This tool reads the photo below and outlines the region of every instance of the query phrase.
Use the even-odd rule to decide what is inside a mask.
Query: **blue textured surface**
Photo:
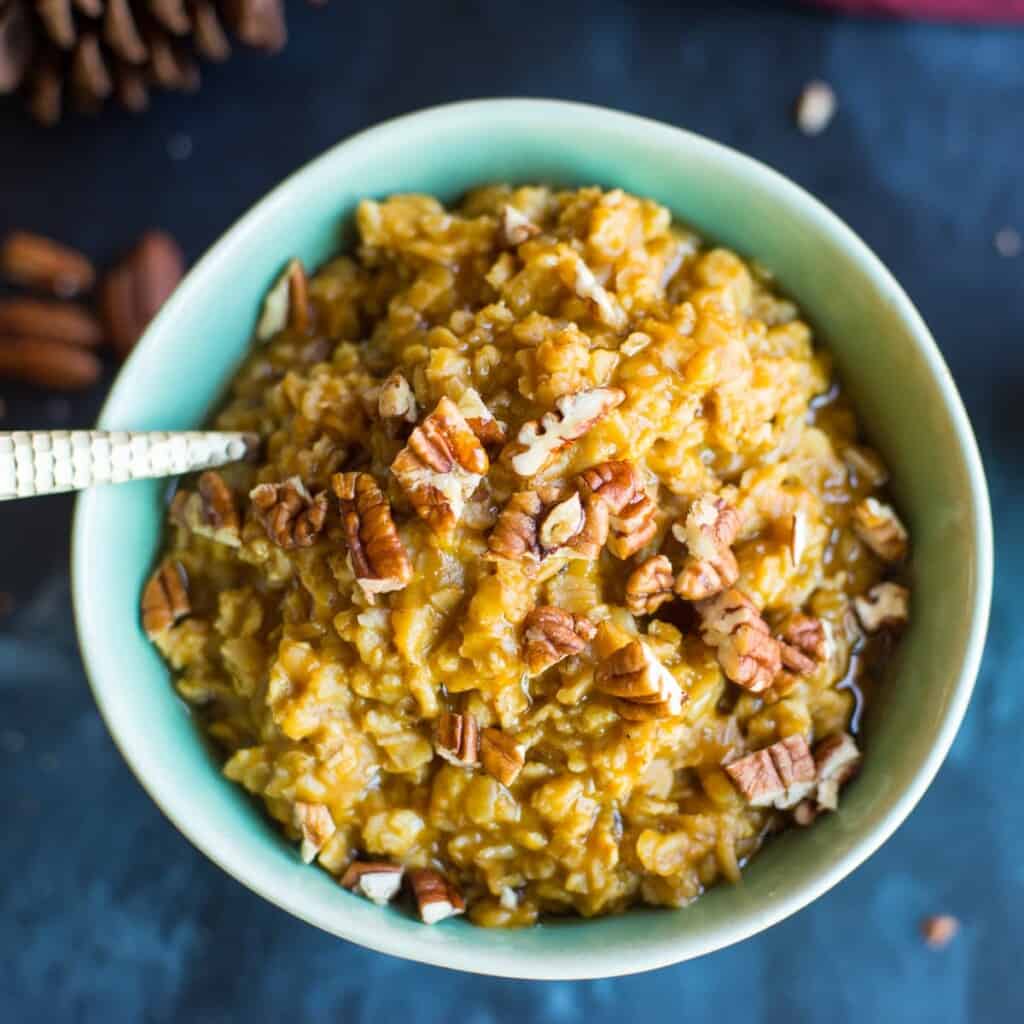
[[[482,4],[373,5],[354,14],[337,0],[326,12],[295,8],[292,46],[271,62],[250,54],[207,72],[201,99],[161,98],[144,121],[119,115],[46,133],[0,107],[0,231],[16,225],[50,232],[107,259],[151,223],[171,229],[193,258],[279,177],[335,140],[385,117],[436,102],[489,94],[550,95],[618,106],[702,132],[760,157],[812,190],[849,222],[893,269],[929,322],[959,383],[982,445],[995,505],[998,572],[989,647],[975,699],[950,758],[918,810],[879,854],[822,900],[764,935],[700,961],[629,979],[586,983],[499,982],[411,965],[353,947],[303,925],[258,899],[206,861],[168,824],[134,781],[104,731],[85,684],[72,635],[66,572],[70,498],[0,506],[0,589],[14,594],[15,610],[0,620],[0,780],[10,794],[0,832],[0,1021],[206,1021],[233,1019],[486,1024],[490,1022],[721,1021],[1019,1021],[1024,1015],[1017,969],[1023,939],[1024,821],[1016,789],[1024,699],[1017,676],[1024,651],[1016,602],[1024,576],[1024,526],[1014,507],[1022,493],[1024,257],[999,257],[992,238],[1005,225],[1024,231],[1024,32],[844,21],[757,6],[563,3]],[[100,393],[69,402],[0,385],[8,427],[58,426],[92,421]],[[827,78],[840,94],[840,114],[824,138],[805,139],[793,128],[788,108],[810,77]],[[920,916],[950,911],[964,922],[960,937],[943,953],[928,952],[916,936]]]

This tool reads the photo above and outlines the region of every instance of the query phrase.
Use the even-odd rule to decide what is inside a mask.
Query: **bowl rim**
[[[77,640],[91,690],[111,737],[141,786],[184,837],[227,873],[277,907],[328,932],[371,949],[423,963],[492,976],[539,979],[576,979],[618,976],[656,969],[718,950],[765,930],[811,903],[852,872],[886,842],[919,802],[946,756],[968,706],[983,652],[991,601],[993,566],[993,539],[989,495],[977,442],[955,383],[935,341],[914,304],[881,260],[849,226],[809,192],[762,162],[694,132],[643,117],[595,105],[558,100],[525,98],[494,98],[447,103],[391,118],[339,141],[297,169],[255,203],[208,247],[153,323],[171,317],[220,250],[262,217],[304,176],[337,159],[341,151],[373,146],[377,139],[399,133],[415,122],[418,128],[457,114],[488,118],[498,114],[538,119],[549,116],[601,118],[612,126],[675,146],[684,145],[720,160],[729,160],[757,178],[847,251],[903,321],[938,390],[956,437],[969,485],[968,505],[977,563],[969,629],[955,687],[934,742],[909,783],[880,820],[829,866],[798,882],[764,910],[736,916],[712,928],[695,943],[664,940],[653,955],[646,949],[640,963],[616,946],[589,952],[584,959],[551,949],[542,954],[468,944],[431,943],[425,932],[423,939],[382,937],[372,928],[353,921],[339,922],[301,899],[256,879],[204,828],[168,804],[158,783],[134,760],[128,740],[118,734],[106,688],[91,665],[90,646],[80,611],[90,599],[86,590],[87,514],[93,496],[86,490],[76,500],[72,525],[71,578]],[[151,342],[152,324],[118,373],[101,410],[97,426],[103,428],[141,350]]]

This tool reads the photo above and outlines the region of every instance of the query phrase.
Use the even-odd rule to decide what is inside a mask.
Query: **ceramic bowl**
[[[846,793],[841,810],[807,830],[791,831],[768,844],[736,885],[721,884],[684,910],[638,910],[605,919],[561,921],[523,930],[483,931],[459,919],[429,929],[398,909],[381,910],[343,890],[327,873],[305,865],[241,789],[223,778],[139,624],[139,595],[160,543],[163,484],[155,481],[100,487],[80,496],[74,524],[73,588],[81,650],[99,707],[119,748],[153,799],[194,844],[253,891],[312,924],[367,947],[419,961],[487,974],[539,978],[578,978],[632,973],[696,957],[759,932],[814,900],[859,865],[891,835],[921,797],[947,752],[966,708],[983,647],[991,589],[991,527],[985,480],[974,437],[953,381],[925,324],[894,278],[858,237],[814,198],[766,166],[699,136],[621,113],[555,101],[497,100],[450,105],[390,121],[338,145],[285,181],[238,222],[195,266],[148,330],[116,380],[98,426],[109,429],[183,429],[203,424],[247,349],[262,295],[286,259],[294,255],[315,266],[347,242],[352,211],[361,197],[420,190],[452,200],[472,186],[494,181],[616,186],[659,201],[706,236],[772,268],[782,289],[797,301],[830,351],[872,443],[882,452],[892,472],[894,495],[913,536],[913,621],[869,711],[864,772]]]

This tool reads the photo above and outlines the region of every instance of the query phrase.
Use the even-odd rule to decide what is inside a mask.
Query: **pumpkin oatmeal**
[[[618,191],[491,187],[473,192],[452,210],[426,195],[403,195],[358,206],[358,247],[310,275],[293,259],[265,299],[253,349],[214,425],[261,436],[261,457],[182,484],[171,506],[169,543],[143,595],[144,627],[174,671],[176,688],[225,757],[224,773],[260,799],[287,838],[356,895],[384,905],[404,894],[426,924],[463,913],[482,926],[528,925],[542,914],[618,912],[635,903],[683,906],[720,879],[732,880],[772,832],[834,810],[859,763],[856,706],[909,614],[909,592],[897,579],[908,550],[908,533],[885,497],[886,467],[858,438],[858,425],[807,325],[761,269],[673,224],[666,208]]]

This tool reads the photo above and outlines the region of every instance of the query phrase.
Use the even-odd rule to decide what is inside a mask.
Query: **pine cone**
[[[0,0],[0,95],[22,88],[29,110],[41,123],[56,124],[68,101],[78,110],[96,113],[111,96],[133,112],[147,108],[150,87],[190,92],[200,87],[199,60],[223,61],[231,54],[228,29],[245,45],[272,53],[281,49],[287,41],[284,0]]]

